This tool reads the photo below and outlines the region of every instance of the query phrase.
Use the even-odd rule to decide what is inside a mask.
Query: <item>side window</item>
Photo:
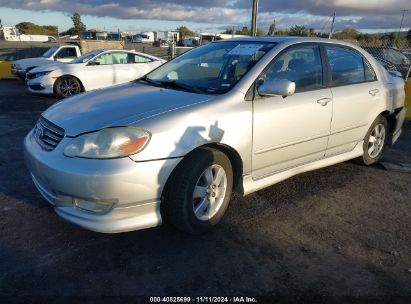
[[[131,58],[130,63],[145,63],[153,61],[149,58],[143,56],[132,54],[130,54]]]
[[[112,55],[111,53],[105,53],[96,58],[94,61],[99,62],[99,65],[109,65],[113,64],[113,60]]]
[[[363,58],[365,73],[365,81],[372,81],[376,80],[376,76],[374,71],[371,67],[369,63],[364,59]]]
[[[355,52],[345,48],[337,47],[327,47],[327,54],[329,61],[331,70],[332,84],[334,86],[347,85],[369,81],[375,80],[375,74],[369,65],[361,55]]]
[[[268,79],[287,79],[296,83],[296,92],[319,89],[323,87],[323,76],[320,50],[318,46],[301,46],[299,47],[295,47],[282,54],[272,62],[265,73],[265,77]]]
[[[62,48],[56,55],[57,58],[72,58],[76,57],[76,49],[71,47],[65,47],[67,48]]]
[[[128,53],[119,52],[116,52],[112,53],[112,60],[113,64],[127,64],[128,62]]]

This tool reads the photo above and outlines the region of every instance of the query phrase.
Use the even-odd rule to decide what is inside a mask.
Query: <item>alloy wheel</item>
[[[200,220],[209,220],[219,211],[224,201],[226,195],[227,185],[227,176],[223,167],[217,164],[214,164],[206,169],[201,175],[196,184],[193,195],[193,210],[196,217]]]
[[[78,83],[72,79],[70,78],[64,78],[61,83],[59,88],[62,95],[65,97],[71,96],[76,94],[80,93],[81,89]]]
[[[368,153],[371,158],[376,158],[381,152],[384,146],[385,140],[385,134],[386,136],[385,128],[383,124],[377,124],[372,131],[369,138],[368,143]]]

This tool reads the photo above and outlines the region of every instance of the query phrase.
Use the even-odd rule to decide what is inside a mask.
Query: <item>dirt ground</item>
[[[253,296],[263,295],[378,296],[411,296],[411,173],[388,171],[377,165],[366,167],[349,162],[300,175],[246,197],[235,195],[221,224],[210,233],[200,236],[192,236],[181,233],[168,226],[114,235],[94,233],[75,226],[58,217],[50,206],[35,189],[24,163],[22,147],[24,137],[34,125],[41,112],[57,100],[50,97],[35,96],[28,93],[20,81],[0,81],[0,295],[76,295],[80,295],[211,296],[234,295]],[[384,160],[411,163],[411,125],[407,124],[398,144],[386,149]]]

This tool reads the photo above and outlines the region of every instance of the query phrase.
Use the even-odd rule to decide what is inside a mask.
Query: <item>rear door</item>
[[[134,78],[138,78],[145,75],[146,74],[158,66],[161,65],[161,62],[157,60],[154,60],[148,57],[142,56],[144,55],[134,54],[129,54],[129,63],[132,69],[134,70],[135,74],[134,73]]]
[[[325,46],[330,72],[330,82],[333,98],[333,116],[331,126],[331,132],[326,154],[326,156],[330,156],[347,152],[353,150],[357,143],[363,140],[370,125],[375,118],[378,105],[384,93],[382,89],[381,84],[377,79],[374,71],[369,63],[360,53],[353,49],[342,46]]]
[[[117,84],[128,82],[132,80],[136,79],[136,75],[135,71],[129,61],[129,54],[130,53],[117,51],[118,52],[113,52],[113,64],[115,76],[114,79],[114,83]]]
[[[267,79],[287,79],[296,83],[296,92],[293,96],[285,97],[278,96],[268,97],[258,97],[253,102],[254,115],[253,123],[252,178],[257,179],[284,170],[323,158],[326,150],[329,135],[332,112],[332,97],[330,89],[325,86],[323,62],[319,46],[314,44],[294,46],[278,55],[261,76]]]
[[[116,75],[115,79],[116,83],[123,83],[131,81],[136,79],[146,74],[154,68],[160,64],[160,62],[144,56],[136,54],[124,52],[115,52],[113,55],[113,61]]]

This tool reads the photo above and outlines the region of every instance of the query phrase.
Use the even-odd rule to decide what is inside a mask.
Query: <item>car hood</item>
[[[30,70],[30,73],[34,73],[46,71],[54,70],[65,65],[65,63],[59,62],[52,62],[52,63],[40,66]]]
[[[63,128],[68,136],[75,136],[82,133],[98,130],[106,127],[135,125],[138,121],[180,108],[199,103],[215,98],[213,95],[205,95],[176,90],[167,89],[133,82],[116,86],[106,89],[98,90],[82,94],[69,98],[57,103],[44,112],[42,116],[57,125]]]
[[[18,64],[25,68],[29,67],[33,65],[37,66],[38,65],[49,64],[47,63],[53,62],[53,61],[47,58],[40,57],[36,57],[34,58],[28,58],[16,60],[12,63],[17,64]]]

